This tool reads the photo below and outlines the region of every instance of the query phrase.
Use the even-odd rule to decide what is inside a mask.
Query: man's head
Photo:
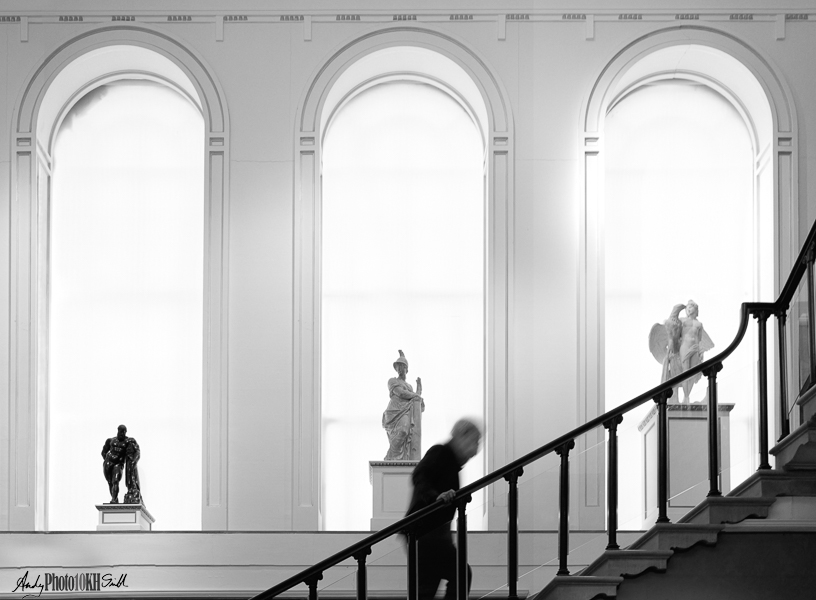
[[[451,440],[450,444],[458,458],[460,465],[463,465],[478,453],[482,434],[480,427],[471,420],[464,418],[457,421],[454,425],[451,431]]]
[[[125,440],[127,430],[126,426],[122,425],[121,424],[118,428],[117,438],[121,440]]]

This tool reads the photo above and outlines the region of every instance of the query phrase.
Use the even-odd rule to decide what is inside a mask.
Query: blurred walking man
[[[451,524],[456,508],[451,502],[459,486],[459,472],[466,463],[478,453],[482,434],[480,428],[473,422],[467,419],[459,419],[452,428],[450,440],[444,444],[431,447],[415,468],[412,478],[414,487],[408,514],[415,512],[441,499],[449,505],[422,524],[419,534],[418,545],[419,600],[430,600],[434,597],[442,579],[447,581],[445,600],[455,600],[457,596],[456,571],[456,549],[453,543]],[[470,589],[472,571],[468,565],[468,594]]]

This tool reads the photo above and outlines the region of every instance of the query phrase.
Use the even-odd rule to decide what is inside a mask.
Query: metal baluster
[[[619,416],[604,423],[604,427],[609,431],[608,450],[608,488],[607,492],[608,526],[608,537],[609,541],[606,549],[619,549],[616,539],[617,530],[618,504],[618,463],[617,440],[617,427],[623,420],[623,416]]]
[[[668,398],[672,395],[673,391],[671,389],[660,394],[652,399],[657,403],[658,413],[658,440],[657,483],[658,487],[657,491],[658,511],[657,523],[668,523],[670,521],[667,515],[668,497],[668,438],[667,405]]]
[[[780,441],[789,435],[790,431],[790,427],[788,403],[788,385],[787,354],[786,329],[786,311],[783,310],[776,313],[779,339],[779,365],[780,391],[779,402],[780,424],[780,436],[777,441]]]
[[[722,370],[722,364],[718,363],[702,371],[708,379],[708,464],[710,488],[707,497],[718,497],[722,495],[720,490],[719,479],[719,446],[718,435],[719,431],[718,414],[717,387],[716,379],[718,371]]]
[[[371,555],[371,548],[369,547],[358,552],[353,555],[354,559],[358,561],[357,576],[357,600],[367,600],[367,584],[366,561],[366,556]]]
[[[459,501],[457,511],[457,563],[456,572],[457,594],[458,600],[468,600],[469,590],[468,564],[467,561],[467,525],[466,506],[471,500],[471,495],[463,496]]]
[[[810,357],[810,376],[809,381],[811,387],[816,383],[816,300],[814,297],[814,261],[816,258],[816,250],[812,244],[807,253],[807,266],[808,302],[808,334]]]
[[[523,468],[520,468],[504,477],[509,484],[508,502],[508,600],[518,600],[518,593],[517,589],[518,579],[518,480],[523,474]]]
[[[758,396],[759,402],[759,447],[760,461],[759,470],[771,469],[771,467],[768,461],[768,397],[767,368],[767,354],[766,325],[768,316],[767,312],[762,311],[754,315],[758,321],[759,333],[758,337],[759,343],[759,371],[758,375],[759,383],[759,392]],[[812,378],[811,383],[815,383]]]
[[[569,548],[569,451],[576,446],[574,440],[570,440],[557,449],[556,453],[561,457],[560,472],[559,526],[559,569],[556,575],[570,575],[567,560]]]
[[[303,582],[307,584],[309,591],[309,600],[318,600],[317,585],[318,581],[322,580],[323,576],[321,572],[308,578]]]
[[[406,531],[408,542],[408,555],[407,568],[408,580],[407,584],[408,592],[408,600],[418,600],[419,596],[418,579],[418,572],[417,537],[414,531]]]

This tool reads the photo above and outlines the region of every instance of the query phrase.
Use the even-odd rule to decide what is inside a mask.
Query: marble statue
[[[107,439],[102,449],[103,463],[103,473],[108,483],[111,496],[110,504],[119,504],[119,483],[124,469],[126,477],[127,492],[124,498],[124,504],[142,504],[137,466],[140,456],[140,449],[135,439],[126,436],[127,428],[123,425],[119,425],[117,436]]]
[[[399,357],[392,365],[399,376],[389,379],[388,388],[390,396],[388,405],[382,416],[382,426],[386,431],[389,443],[389,448],[384,460],[419,460],[421,456],[421,415],[425,408],[424,400],[421,395],[422,391],[421,378],[416,379],[417,389],[414,393],[412,386],[405,380],[408,372],[408,362],[402,350],[399,350]]]
[[[699,307],[692,299],[686,305],[678,304],[674,306],[667,320],[663,324],[655,323],[650,330],[649,339],[649,347],[656,360],[662,364],[661,382],[667,381],[703,362],[705,352],[714,348],[714,343],[705,331],[701,322],[697,319]],[[681,383],[685,396],[681,401],[676,388],[673,397],[678,402],[690,402],[690,394],[693,386],[702,377],[699,373]],[[678,315],[685,309],[687,316],[682,318]]]

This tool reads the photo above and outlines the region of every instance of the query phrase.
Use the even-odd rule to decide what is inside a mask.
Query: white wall
[[[429,22],[411,22],[411,26],[447,34],[473,50],[506,93],[514,123],[514,234],[509,340],[510,458],[526,453],[578,424],[581,405],[598,411],[593,399],[579,398],[579,272],[582,187],[580,113],[594,82],[617,53],[638,38],[676,25],[675,12],[690,12],[680,2],[641,2],[644,20],[619,21],[617,11],[598,1],[575,6],[575,13],[595,14],[594,36],[587,39],[588,21],[566,22],[553,3],[537,3],[530,22],[507,22],[504,40],[499,35],[504,8],[497,3],[452,1],[443,13],[431,2],[395,4],[392,12],[379,2],[351,2],[341,11],[322,1],[277,3],[274,12],[263,2],[246,2],[243,12],[219,2],[142,2],[139,12],[115,12],[107,2],[89,1],[52,8],[51,2],[13,0],[2,4],[0,16],[28,16],[27,41],[21,41],[20,23],[0,23],[0,133],[0,314],[9,314],[9,186],[12,115],[21,93],[45,58],[69,40],[110,25],[111,14],[136,14],[141,20],[134,25],[180,42],[198,56],[221,87],[230,117],[229,213],[228,424],[228,530],[287,530],[292,528],[293,434],[293,226],[295,115],[309,85],[328,58],[357,37],[394,25],[391,13],[437,16]],[[791,91],[798,119],[794,150],[798,167],[798,232],[778,231],[783,240],[804,236],[816,212],[809,198],[809,175],[816,172],[816,115],[811,104],[816,94],[816,71],[804,57],[816,55],[816,10],[808,22],[787,22],[780,40],[775,8],[764,10],[761,2],[720,3],[719,11],[710,6],[695,24],[735,39],[762,57]],[[556,524],[557,473],[549,459],[540,467],[529,469],[522,480],[522,527],[551,528]],[[8,478],[20,473],[6,449],[18,444],[16,425],[7,421],[17,393],[9,388],[9,321],[0,318],[0,390],[0,454],[0,490],[9,490]],[[575,513],[574,526],[603,524],[602,509],[591,507]],[[295,14],[312,15],[311,39],[304,39],[304,24],[278,21],[286,6]],[[8,528],[16,499],[0,493],[0,530]],[[225,14],[246,14],[253,22],[225,23],[222,42],[216,39],[216,19]],[[752,22],[727,20],[736,5],[758,13]],[[166,22],[167,14],[194,14],[195,23]],[[335,13],[364,15],[365,22],[336,22]],[[84,23],[58,23],[59,14],[85,15]],[[474,21],[450,21],[452,12],[474,14]],[[573,490],[591,490],[598,477],[576,485]],[[574,494],[574,504],[592,505],[585,494]],[[100,474],[100,501],[104,500],[105,487]]]

